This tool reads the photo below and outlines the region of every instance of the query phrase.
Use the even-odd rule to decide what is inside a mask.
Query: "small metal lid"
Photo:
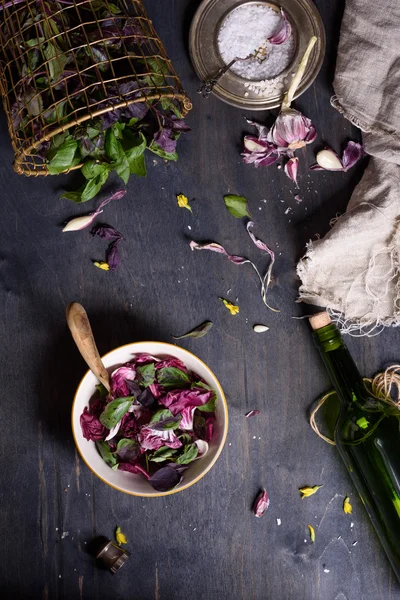
[[[111,540],[109,540],[102,544],[96,555],[97,559],[101,560],[111,573],[114,574],[124,565],[129,558],[130,554],[127,550],[125,550],[116,544]]]

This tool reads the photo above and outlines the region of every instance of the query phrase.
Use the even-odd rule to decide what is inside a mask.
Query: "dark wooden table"
[[[317,1],[327,30],[327,55],[318,79],[296,104],[315,122],[319,136],[313,148],[301,153],[300,205],[294,201],[295,188],[277,167],[257,170],[242,164],[239,154],[244,125],[243,112],[211,98],[206,102],[195,94],[198,84],[188,56],[187,42],[189,23],[199,2],[192,0],[147,1],[149,12],[195,105],[187,121],[193,129],[179,144],[180,162],[166,165],[148,155],[148,179],[131,182],[125,199],[108,207],[105,218],[124,234],[121,269],[113,274],[94,269],[90,259],[102,257],[105,245],[85,232],[61,235],[60,224],[80,209],[58,198],[68,178],[23,178],[12,171],[12,152],[3,115],[0,121],[1,248],[0,252],[1,416],[0,585],[2,599],[229,600],[387,600],[400,597],[400,589],[336,451],[314,435],[306,419],[311,402],[330,386],[312,342],[308,322],[292,318],[309,312],[309,308],[294,303],[298,282],[293,271],[307,240],[328,230],[330,218],[343,211],[365,165],[360,165],[348,173],[308,173],[306,167],[324,140],[339,151],[346,139],[358,139],[360,134],[329,105],[343,1]],[[72,299],[82,302],[89,312],[101,353],[131,341],[146,339],[171,341],[170,334],[184,331],[208,318],[215,324],[208,337],[181,343],[204,359],[220,378],[230,404],[230,428],[226,448],[208,476],[183,493],[153,500],[130,497],[107,487],[86,468],[75,450],[70,427],[70,409],[75,388],[86,369],[65,327],[64,308]],[[229,191],[247,196],[258,234],[278,251],[273,299],[282,310],[279,315],[264,309],[252,268],[234,266],[215,254],[189,252],[188,239],[214,239],[231,250],[263,262],[244,230],[243,222],[233,219],[224,208],[222,196]],[[399,359],[400,331],[389,330],[372,339],[348,339],[349,348],[366,376]],[[115,577],[98,568],[86,548],[96,535],[112,536],[116,524],[127,534],[132,558]],[[260,485],[269,489],[271,507],[262,519],[255,519],[250,508]],[[217,297],[239,298],[240,314],[232,318]],[[317,495],[301,502],[297,487],[324,483]],[[192,199],[193,215],[176,207],[176,193],[184,193]],[[351,494],[353,516],[343,515],[342,502],[345,494]],[[260,322],[271,327],[267,334],[255,335],[251,325]],[[316,544],[309,543],[307,526],[310,522],[316,528]],[[255,407],[262,411],[257,418],[246,420],[244,414]]]

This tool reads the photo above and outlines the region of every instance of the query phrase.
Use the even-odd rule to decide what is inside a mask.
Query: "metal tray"
[[[313,83],[321,67],[325,52],[325,31],[320,15],[314,4],[309,0],[281,0],[279,4],[260,0],[204,0],[197,10],[191,25],[189,38],[190,52],[192,63],[200,81],[204,81],[217,73],[224,63],[219,53],[217,40],[220,27],[231,11],[244,4],[266,4],[277,9],[281,7],[285,10],[292,25],[295,38],[295,52],[291,63],[281,76],[288,75],[288,84],[291,78],[290,74],[295,72],[310,39],[313,35],[317,36],[318,40],[312,52],[302,81],[296,92],[295,98],[299,96]],[[250,82],[229,70],[215,86],[213,92],[217,97],[231,105],[244,109],[255,110],[264,110],[280,107],[285,89],[281,91],[256,93],[243,85]]]

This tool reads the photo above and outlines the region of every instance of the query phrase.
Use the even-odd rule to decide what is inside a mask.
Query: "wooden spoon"
[[[92,372],[104,386],[110,393],[110,385],[109,374],[103,364],[96,345],[88,317],[86,312],[82,305],[76,302],[68,304],[66,311],[66,319],[73,338],[83,358]]]

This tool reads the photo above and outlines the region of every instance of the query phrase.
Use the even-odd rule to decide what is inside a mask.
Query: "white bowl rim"
[[[160,497],[178,493],[192,486],[205,476],[213,466],[219,457],[224,447],[227,436],[229,422],[227,401],[222,387],[217,377],[206,363],[196,355],[188,350],[179,346],[166,342],[144,340],[139,342],[133,342],[119,346],[108,352],[101,357],[103,361],[116,351],[126,348],[131,348],[137,345],[149,344],[158,345],[164,348],[177,348],[194,358],[203,365],[213,378],[220,394],[223,403],[224,419],[224,427],[222,439],[213,459],[205,469],[196,478],[180,487],[164,492],[158,492],[140,493],[129,491],[111,483],[97,473],[84,457],[81,451],[75,435],[74,420],[74,412],[76,401],[83,383],[87,376],[91,373],[90,369],[86,371],[79,384],[75,393],[72,405],[71,414],[71,425],[74,442],[80,456],[83,461],[93,474],[97,477],[104,483],[116,490],[132,496],[143,497]]]

